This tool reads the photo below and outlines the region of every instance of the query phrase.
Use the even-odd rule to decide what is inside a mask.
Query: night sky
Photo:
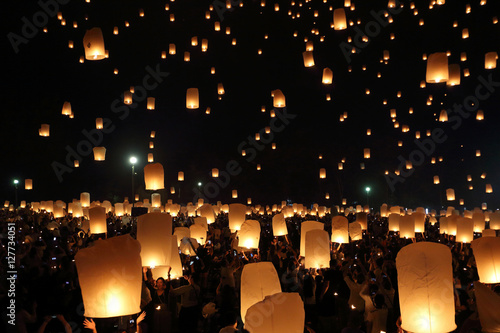
[[[19,179],[19,200],[35,201],[79,198],[81,192],[91,192],[91,200],[119,202],[131,194],[131,155],[139,159],[135,181],[142,200],[152,193],[144,190],[143,170],[149,152],[165,168],[165,190],[160,191],[163,201],[170,199],[184,204],[196,198],[194,189],[213,181],[210,169],[226,170],[227,162],[235,160],[239,171],[223,186],[218,186],[218,195],[208,195],[209,202],[245,202],[249,196],[254,204],[272,204],[287,200],[306,204],[339,205],[344,197],[349,205],[366,202],[365,186],[371,187],[370,205],[391,204],[439,209],[443,206],[459,206],[458,199],[464,199],[467,210],[487,201],[489,210],[498,207],[500,147],[499,135],[500,77],[497,69],[485,69],[485,52],[500,52],[499,10],[495,1],[470,0],[470,14],[466,10],[468,2],[447,0],[445,4],[431,6],[429,1],[403,2],[395,8],[388,8],[388,1],[350,1],[356,8],[345,7],[346,18],[354,24],[339,32],[331,28],[333,9],[343,8],[344,1],[263,1],[232,2],[232,9],[225,8],[225,2],[196,0],[156,1],[52,0],[67,23],[63,27],[55,14],[45,12],[39,2],[22,0],[8,2],[2,19],[3,45],[2,115],[0,125],[3,140],[0,185],[0,200],[14,201],[13,179]],[[420,85],[425,80],[426,64],[422,55],[450,51],[449,63],[461,65],[461,85],[450,87],[444,83]],[[272,143],[259,142],[254,156],[249,156],[250,138],[271,124],[272,90],[281,89],[286,97],[287,108],[274,110],[289,117],[274,124],[284,125],[272,133]],[[87,29],[101,27],[109,59],[78,63],[84,52],[82,39]],[[161,72],[159,84],[146,95],[156,98],[156,110],[146,110],[146,97],[135,95],[133,105],[123,106],[123,93],[132,86],[142,86],[144,78],[152,72]],[[99,146],[107,147],[105,162],[94,161],[92,153],[81,156],[79,169],[66,162],[68,149],[76,150],[88,140],[83,132],[93,132]],[[200,108],[192,111],[185,108],[186,90],[193,87],[200,89]],[[305,39],[313,42],[315,67],[304,68]],[[453,110],[455,105],[465,105],[463,113],[450,112],[448,122],[437,122],[441,109]],[[113,130],[105,132],[94,129],[96,117],[108,118]],[[409,171],[399,165],[411,157],[425,157]],[[333,84],[326,85],[321,82],[324,67],[333,70]],[[70,101],[75,119],[60,114],[65,101]],[[50,124],[50,137],[39,137],[38,130],[43,123]],[[160,59],[170,43],[176,43],[176,54]],[[454,188],[457,201],[446,202],[445,189]],[[396,109],[399,128],[394,128],[389,110]],[[26,25],[46,18],[47,24],[36,24],[28,35]],[[25,178],[33,179],[33,191],[23,190]],[[428,130],[439,134],[439,143],[425,135]],[[224,85],[225,93],[218,101],[217,83]],[[208,38],[208,51],[201,52],[201,39]],[[326,168],[327,179],[319,179],[319,168]],[[65,171],[58,177],[53,167],[63,165]],[[484,110],[485,120],[476,120],[477,110]],[[177,182],[177,172],[185,172],[185,182]],[[371,159],[363,158],[363,149],[370,148]],[[485,194],[486,183],[493,186],[493,194]],[[231,199],[231,190],[238,189],[239,199]],[[190,63],[183,60],[184,51],[190,52]],[[359,42],[364,31],[369,37],[368,42]],[[198,46],[190,46],[193,36],[198,36]],[[440,185],[433,185],[433,176],[440,176]],[[464,28],[470,32],[467,40],[461,37]],[[220,21],[221,31],[214,31],[215,22]],[[383,61],[384,50],[389,51],[390,59]],[[415,140],[417,130],[421,133],[420,144]],[[478,91],[489,96],[478,100]],[[241,147],[246,147],[247,156],[241,156]],[[409,126],[409,132],[402,133],[403,124]],[[463,69],[468,69],[471,75],[464,78]],[[461,52],[466,52],[467,60],[461,61]],[[346,112],[348,117],[341,123],[340,116]],[[210,19],[204,18],[211,5]],[[176,188],[175,196],[169,193],[172,186]],[[118,35],[112,34],[115,26],[120,30]],[[342,171],[337,166],[345,158]],[[148,137],[154,129],[157,138]],[[401,167],[399,178],[393,173]],[[355,55],[347,50],[356,47]],[[431,94],[432,104],[426,105]]]

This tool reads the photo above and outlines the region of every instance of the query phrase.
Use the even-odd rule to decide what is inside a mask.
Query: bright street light
[[[20,182],[18,181],[20,180],[14,179],[13,183],[16,185]]]
[[[365,190],[367,193],[370,192],[371,188],[370,187],[366,187]]]
[[[137,163],[137,158],[133,156],[131,158],[130,156],[129,162],[134,165],[135,164]]]

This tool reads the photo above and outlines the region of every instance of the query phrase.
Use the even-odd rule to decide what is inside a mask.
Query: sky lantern
[[[259,246],[261,228],[260,226],[260,222],[255,220],[246,220],[241,226],[237,233],[239,240],[238,245],[240,248],[253,249],[257,249]]]
[[[414,219],[415,229],[414,231],[416,232],[423,233],[425,230],[425,217],[426,219],[425,213],[419,212],[413,212],[412,215]]]
[[[178,181],[184,181],[184,173],[183,171],[179,171],[178,174]]]
[[[455,199],[455,193],[454,189],[448,188],[450,189],[446,189],[446,193],[447,201],[454,201]]]
[[[229,207],[228,219],[229,221],[229,228],[230,228],[232,232],[239,230],[241,226],[244,222],[246,217],[246,206],[242,204],[236,203],[234,204],[230,204]]]
[[[190,228],[186,227],[176,227],[174,230],[173,236],[174,235],[178,237],[176,237],[177,243],[177,247],[179,247],[181,243],[181,240],[186,237],[191,239]]]
[[[300,230],[300,256],[305,257],[306,242],[305,237],[308,231],[313,230],[324,230],[324,224],[320,222],[314,221],[305,221],[301,223]]]
[[[96,129],[103,129],[103,118],[96,118]]]
[[[322,83],[325,84],[332,84],[333,80],[333,73],[331,69],[327,67],[323,69]]]
[[[238,193],[236,189],[235,189],[233,190],[232,191],[232,198],[234,199],[238,198]]]
[[[104,147],[94,147],[93,150],[94,156],[94,160],[97,161],[103,161],[105,160],[106,148]]]
[[[413,216],[411,215],[405,215],[400,217],[399,226],[400,237],[405,238],[414,238],[415,236],[415,221]]]
[[[500,283],[500,237],[483,237],[473,240],[471,244],[476,262],[480,282],[490,284]]]
[[[89,211],[89,218],[90,232],[93,234],[98,234],[105,233],[107,232],[106,215],[106,210],[104,207],[96,206],[97,207],[90,208]]]
[[[124,104],[128,105],[132,104],[133,98],[132,92],[128,91],[125,91],[123,97],[124,95]]]
[[[176,45],[174,43],[170,43],[169,46],[169,55],[175,55],[176,53]]]
[[[343,216],[336,216],[332,218],[332,229],[331,242],[335,243],[344,244],[349,243],[349,233],[348,228],[349,224],[347,219]]]
[[[283,332],[292,333],[302,333],[304,329],[305,319],[305,314],[304,305],[299,293],[286,293],[281,292],[267,296],[261,301],[254,304],[248,308],[244,322],[246,330],[253,333],[279,333]]]
[[[80,202],[82,207],[85,208],[89,207],[90,205],[90,194],[87,192],[82,192],[80,195]]]
[[[219,170],[217,168],[213,168],[211,174],[213,178],[215,178],[219,177]]]
[[[282,108],[286,107],[286,102],[285,97],[281,90],[278,89],[273,91],[273,107],[278,108]]]
[[[460,65],[456,64],[450,64],[448,67],[449,74],[449,78],[447,82],[445,83],[449,86],[451,86],[460,85],[461,75]]]
[[[360,223],[358,222],[354,222],[349,224],[349,235],[352,241],[362,240],[362,227]]]
[[[313,51],[305,51],[303,52],[303,56],[304,66],[307,67],[311,67],[315,66],[313,54]]]
[[[437,175],[436,174],[433,178],[433,183],[435,184],[439,184],[440,182],[439,176]]]
[[[170,237],[172,234],[172,218],[169,214],[157,212],[152,212],[139,216],[137,224],[137,239],[141,245],[141,250],[142,266],[147,267],[151,267],[168,265],[168,260],[170,257]]]
[[[489,219],[490,229],[499,230],[500,230],[500,211],[497,211],[489,215]]]
[[[33,180],[31,179],[25,179],[25,190],[32,190],[33,188]]]
[[[207,231],[202,225],[198,224],[193,224],[189,227],[190,233],[190,237],[196,239],[196,240],[200,245],[204,245],[206,241],[207,235]]]
[[[189,109],[198,109],[199,107],[199,95],[198,88],[188,88],[186,94],[186,108]]]
[[[370,148],[364,148],[364,152],[363,155],[365,159],[369,159],[370,157]]]
[[[100,28],[96,27],[86,31],[83,39],[83,43],[85,52],[85,60],[101,60],[105,58],[105,49],[103,36],[102,32]]]
[[[67,102],[64,102],[62,109],[62,115],[67,115],[67,116],[71,115],[72,111],[71,107],[71,103],[66,101]]]
[[[389,213],[388,225],[389,231],[393,231],[396,232],[400,230],[400,219],[401,215],[398,213],[391,213],[390,215]]]
[[[153,153],[148,153],[148,157],[147,160],[148,158],[148,163],[153,163],[154,161],[154,157]]]
[[[334,10],[333,16],[333,20],[334,30],[345,30],[347,27],[346,17],[345,10],[342,8],[338,8]]]
[[[115,203],[114,208],[114,214],[117,216],[123,216],[124,214],[124,204],[122,203]]]
[[[152,207],[160,207],[161,205],[161,194],[159,193],[152,193],[151,196],[151,203]]]
[[[272,220],[273,234],[275,237],[280,236],[287,235],[288,233],[285,217],[283,213],[280,213],[273,216]]]
[[[145,186],[146,190],[154,190],[164,189],[164,170],[162,164],[158,163],[147,164],[144,168],[144,172]]]
[[[49,137],[50,135],[50,125],[48,124],[41,124],[41,128],[39,130],[39,136],[45,137]]]
[[[500,307],[500,296],[487,286],[480,282],[476,281],[474,283],[474,293],[476,300],[477,310],[481,326],[481,332],[498,332],[500,329],[500,313],[498,310]]]
[[[281,292],[281,287],[279,278],[274,265],[270,262],[259,262],[257,263],[250,263],[244,266],[241,275],[241,303],[240,310],[242,319],[246,317],[247,310],[253,305],[261,301],[266,297]]]
[[[496,68],[496,64],[498,57],[498,56],[497,52],[487,52],[485,55],[485,69],[492,69]]]
[[[483,212],[481,211],[474,211],[472,214],[473,228],[475,233],[480,233],[484,230],[485,226],[485,216]]]
[[[356,222],[360,223],[362,227],[363,230],[367,230],[367,226],[368,222],[367,217],[367,213],[365,213],[363,208],[361,206],[361,208],[356,214]]]
[[[147,109],[150,110],[154,110],[155,108],[155,98],[153,97],[148,97],[147,100]]]
[[[106,318],[132,315],[140,312],[142,278],[140,253],[141,249],[140,244],[129,235],[123,235],[110,238],[106,240],[97,240],[94,246],[82,249],[76,254],[75,259],[86,317],[99,318]]]
[[[396,259],[396,266],[398,275],[399,299],[402,321],[402,328],[406,331],[417,333],[448,332],[456,330],[453,286],[452,258],[450,249],[446,245],[428,242],[418,242],[403,247],[399,252]]]
[[[445,52],[434,53],[430,54],[427,60],[426,81],[428,83],[437,83],[444,82],[448,81],[449,77],[448,66],[448,58]]]
[[[446,122],[448,121],[448,117],[447,110],[443,109],[444,110],[441,110],[439,117],[439,122]]]
[[[458,215],[453,214],[447,217],[447,234],[450,235],[456,236],[457,230],[457,221],[459,217]]]
[[[459,217],[457,220],[456,243],[457,242],[465,243],[469,243],[473,240],[474,226],[473,220],[471,218]]]
[[[485,192],[487,193],[491,193],[493,192],[492,187],[492,185],[490,184],[486,184],[486,187]]]
[[[222,83],[218,83],[217,89],[218,93],[218,95],[222,95],[225,94],[225,91]]]
[[[326,177],[326,170],[325,168],[321,168],[319,172],[319,178],[321,179],[325,179]]]

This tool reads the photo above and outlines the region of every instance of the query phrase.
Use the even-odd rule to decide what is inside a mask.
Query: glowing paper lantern
[[[322,168],[321,168],[319,172],[319,178],[321,179],[325,179],[326,177],[326,169]]]
[[[438,83],[448,81],[449,77],[448,66],[448,58],[445,52],[439,52],[437,53],[430,54],[427,60],[426,79],[426,83]]]
[[[184,172],[180,171],[178,173],[178,181],[184,181]]]
[[[199,107],[199,95],[198,88],[188,88],[186,94],[186,108],[189,109],[198,109]]]
[[[98,206],[89,209],[89,218],[90,232],[93,234],[98,234],[105,233],[107,232],[106,215],[106,211],[104,207],[100,207]]]
[[[177,236],[177,246],[179,247],[181,243],[181,240],[186,237],[187,238],[191,238],[190,229],[191,228],[183,227],[176,227],[174,230],[174,231],[173,235]]]
[[[104,147],[94,147],[93,150],[94,156],[94,160],[99,161],[103,161],[105,160],[106,148]]]
[[[399,252],[396,259],[396,266],[398,274],[399,299],[402,321],[402,329],[416,333],[449,332],[456,329],[453,284],[452,259],[450,249],[445,245],[427,242],[420,242],[405,246]]]
[[[285,97],[281,90],[278,89],[273,91],[273,106],[276,108],[282,108],[286,107],[286,102]]]
[[[349,224],[347,218],[346,218],[342,216],[336,216],[332,218],[332,230],[331,241],[335,243],[343,244],[344,243],[349,243]]]
[[[333,16],[333,20],[334,30],[345,30],[347,27],[346,17],[345,12],[343,8],[338,8],[334,10]]]
[[[306,246],[305,241],[305,237],[308,231],[313,230],[324,230],[324,224],[320,222],[314,221],[305,221],[301,223],[300,230],[301,239],[300,240],[300,256],[305,257],[305,250]]]
[[[103,36],[100,28],[93,28],[86,31],[83,39],[83,43],[85,52],[85,60],[101,60],[105,58],[106,51],[105,49]]]
[[[476,262],[480,282],[491,284],[500,283],[500,237],[483,237],[473,240],[471,244]]]
[[[484,228],[485,228],[485,214],[480,211],[476,211],[472,213],[473,229],[475,233],[481,233]]]
[[[155,108],[155,98],[153,97],[148,97],[147,100],[147,109],[150,110],[154,110]]]
[[[161,205],[161,195],[158,193],[153,193],[151,196],[151,201],[152,207],[160,207]]]
[[[490,229],[496,230],[500,230],[500,211],[497,211],[489,215],[489,219],[490,219],[489,223],[490,225]]]
[[[414,224],[415,230],[413,231],[421,233],[425,231],[425,214],[421,212],[416,212],[412,214],[412,215],[414,219]]]
[[[389,213],[388,226],[389,230],[392,231],[396,232],[400,230],[400,216],[402,216],[398,213],[391,213],[390,215]]]
[[[90,194],[87,192],[82,192],[80,195],[80,202],[82,207],[85,208],[90,206]]]
[[[214,223],[215,221],[215,213],[213,209],[212,205],[208,204],[203,204],[203,205],[199,207],[198,211],[199,211],[200,216],[206,218],[208,224]]]
[[[253,305],[261,301],[266,297],[281,292],[281,287],[279,278],[274,265],[270,262],[259,262],[257,263],[250,263],[244,266],[241,275],[241,305],[240,307],[242,319],[246,317],[247,310]]]
[[[368,225],[367,215],[363,210],[361,207],[359,210],[357,208],[358,213],[356,213],[356,222],[360,223],[362,227],[363,230],[367,230],[367,223]]]
[[[457,221],[456,242],[469,243],[473,240],[473,232],[474,227],[473,220],[469,218],[461,217],[457,219]]]
[[[82,249],[76,254],[75,259],[86,317],[99,318],[104,318],[133,315],[140,312],[142,278],[140,253],[141,249],[140,243],[128,235],[123,235],[104,240],[96,240],[94,246]]]
[[[170,257],[170,245],[172,230],[172,219],[169,214],[157,212],[152,212],[138,217],[137,228],[137,239],[141,245],[141,251],[142,265],[149,267],[161,266],[168,265],[168,260]]]
[[[449,77],[447,82],[445,83],[449,86],[461,85],[460,84],[461,76],[460,65],[456,64],[450,64],[448,68],[449,73]]]
[[[360,223],[358,222],[354,222],[349,224],[349,235],[352,241],[361,240],[362,238],[362,227]]]
[[[323,72],[322,81],[323,84],[332,84],[333,80],[333,73],[331,69],[329,68],[324,68]]]
[[[253,220],[246,220],[241,226],[237,234],[239,239],[238,246],[249,249],[255,249],[259,247],[260,235],[261,229],[259,221]]]
[[[482,332],[500,332],[500,313],[498,310],[500,307],[500,296],[492,290],[486,286],[479,282],[475,281],[474,284],[474,292],[476,299],[477,310],[479,317]]]
[[[308,230],[305,236],[305,269],[314,268],[330,268],[330,241],[329,236],[327,231],[319,229]]]
[[[217,168],[213,168],[212,171],[212,177],[216,178],[219,177],[219,170]]]
[[[190,233],[190,237],[196,239],[196,240],[200,245],[204,245],[206,241],[207,235],[207,231],[202,225],[198,224],[194,224],[189,227]]]
[[[64,102],[62,109],[62,114],[65,115],[70,116],[72,113],[71,105],[70,102],[66,102],[68,101]]]
[[[369,159],[370,157],[370,150],[369,148],[365,148],[364,151],[364,157],[365,159]]]
[[[498,56],[497,52],[487,52],[485,55],[485,69],[492,69],[496,68],[496,64],[498,57]]]
[[[280,236],[287,235],[288,233],[285,217],[283,213],[279,213],[279,214],[274,215],[272,220],[273,234],[276,238],[276,236]]]
[[[144,168],[144,174],[145,184],[146,190],[155,190],[164,189],[164,170],[162,164],[158,163],[153,163],[151,164],[147,164]]]
[[[41,128],[39,130],[39,135],[43,137],[49,137],[50,135],[50,125],[48,124],[41,124]]]
[[[237,204],[230,204],[229,207],[228,219],[229,221],[229,228],[230,228],[232,232],[239,230],[241,226],[244,222],[246,217],[246,212],[247,208],[245,205],[236,203]]]
[[[311,51],[305,51],[304,53],[303,51],[303,56],[304,66],[307,67],[312,67],[315,65],[313,56],[313,52]]]
[[[32,179],[25,179],[25,190],[32,190],[33,188],[33,183]]]
[[[415,236],[415,221],[412,215],[406,215],[400,217],[399,227],[400,231],[400,237],[409,238],[414,238]]]
[[[454,201],[455,199],[455,194],[454,189],[450,189],[452,188],[446,190],[446,196],[448,201]]]
[[[261,301],[254,304],[247,310],[245,320],[245,329],[250,332],[255,333],[279,333],[283,332],[292,333],[302,333],[304,329],[305,317],[305,313],[303,301],[298,293],[281,293],[281,292],[266,297]]]
[[[444,110],[441,110],[439,117],[439,121],[442,122],[447,122],[448,120],[448,116],[447,111],[443,109]]]

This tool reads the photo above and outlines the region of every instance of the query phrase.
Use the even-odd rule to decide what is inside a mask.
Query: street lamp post
[[[132,165],[132,173],[131,177],[132,181],[132,195],[131,200],[134,208],[135,198],[135,189],[134,185],[135,165],[137,162],[137,158],[133,156],[131,157],[130,157],[129,161]]]
[[[20,180],[14,179],[13,184],[14,182],[15,190],[15,209],[17,209],[18,205],[18,192],[17,194],[19,181]]]
[[[371,190],[371,188],[370,187],[366,187],[365,189],[367,198],[367,204],[369,208],[369,193]]]

